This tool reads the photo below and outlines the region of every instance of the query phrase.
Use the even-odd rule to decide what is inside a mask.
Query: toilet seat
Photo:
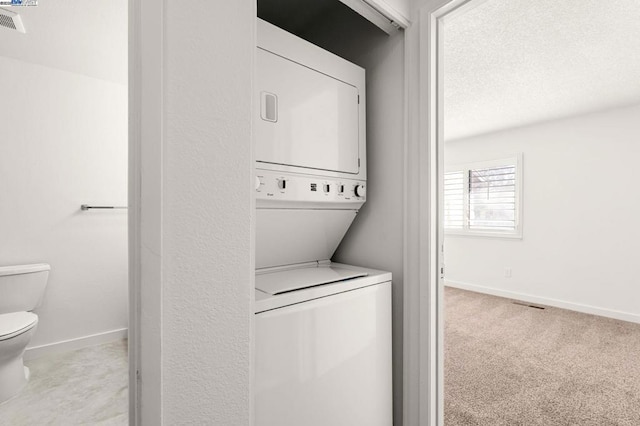
[[[26,312],[17,312],[5,314],[0,314],[0,341],[10,339],[31,329],[37,324],[38,316],[34,313],[24,311]]]

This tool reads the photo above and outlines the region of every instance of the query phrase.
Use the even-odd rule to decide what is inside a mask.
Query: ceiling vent
[[[25,29],[21,17],[16,13],[12,12],[5,9],[0,9],[0,27],[18,31],[25,34]]]

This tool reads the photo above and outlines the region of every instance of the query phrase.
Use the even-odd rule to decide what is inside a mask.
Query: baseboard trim
[[[24,355],[24,360],[31,360],[44,356],[62,353],[100,344],[111,342],[126,338],[128,334],[128,328],[123,328],[105,332],[68,340],[27,348]]]
[[[525,302],[550,306],[614,319],[636,323],[640,323],[640,315],[586,305],[569,302],[522,293],[508,291],[480,285],[462,282],[458,281],[446,280],[443,285],[450,287],[512,299],[520,300]]]

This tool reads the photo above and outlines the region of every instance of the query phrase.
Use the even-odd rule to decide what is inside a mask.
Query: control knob
[[[356,185],[354,189],[354,192],[356,196],[360,197],[364,197],[366,194],[366,189],[364,185]]]
[[[256,191],[257,190],[258,190],[261,184],[261,181],[259,177],[257,175],[255,178],[255,183],[254,183]]]

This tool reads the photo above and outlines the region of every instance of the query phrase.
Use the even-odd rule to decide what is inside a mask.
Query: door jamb
[[[161,259],[162,247],[162,156],[163,36],[163,3],[155,0],[130,0],[128,13],[129,123],[129,280],[129,425],[151,424],[162,425],[162,365],[161,339],[162,281]]]
[[[404,311],[404,349],[403,424],[408,425],[425,425],[442,426],[444,422],[444,344],[443,259],[443,207],[441,202],[443,195],[444,152],[443,113],[443,23],[446,18],[468,10],[487,0],[424,0],[415,12],[412,26],[406,30],[405,61],[406,124],[405,153],[405,197],[404,274],[405,278]]]

